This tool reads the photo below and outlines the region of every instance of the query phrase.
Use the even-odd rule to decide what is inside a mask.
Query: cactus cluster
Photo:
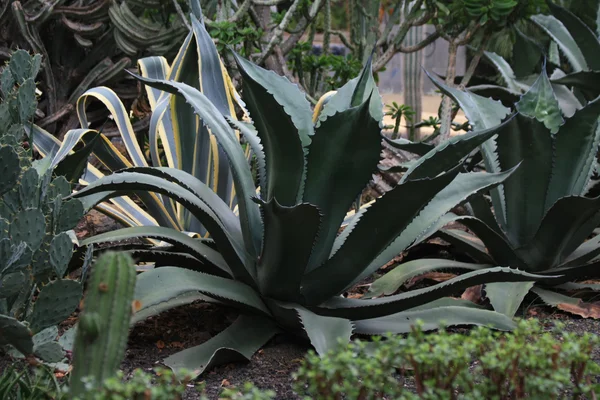
[[[2,100],[0,106],[0,346],[11,346],[24,355],[34,355],[45,361],[56,362],[63,360],[64,351],[57,341],[57,325],[69,316],[77,307],[81,298],[82,288],[80,281],[63,279],[73,254],[74,245],[69,232],[83,215],[83,206],[79,200],[63,200],[71,191],[71,186],[64,177],[53,178],[49,160],[32,161],[31,151],[21,146],[26,128],[32,121],[36,108],[35,77],[40,67],[40,56],[31,57],[26,51],[17,51],[0,73]]]
[[[101,383],[115,374],[124,356],[132,312],[137,305],[133,302],[136,280],[136,272],[133,261],[128,254],[107,252],[103,254],[94,265],[88,286],[84,306],[84,310],[79,321],[73,350],[74,354],[70,391],[71,395],[76,396],[83,394],[87,389],[84,377],[96,383]]]

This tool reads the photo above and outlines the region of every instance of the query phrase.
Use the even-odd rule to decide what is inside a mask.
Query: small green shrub
[[[600,387],[592,377],[600,371],[600,367],[590,359],[592,351],[598,344],[599,339],[591,334],[562,333],[558,325],[554,332],[546,332],[537,321],[521,321],[513,334],[501,334],[482,327],[472,330],[468,335],[454,334],[443,331],[433,334],[425,334],[418,325],[406,338],[390,336],[376,339],[371,342],[355,341],[337,351],[332,351],[321,358],[311,351],[296,374],[295,391],[322,400],[391,398],[403,400],[416,399],[474,399],[577,399],[600,391]],[[414,389],[409,391],[406,387],[408,379],[412,380]]]

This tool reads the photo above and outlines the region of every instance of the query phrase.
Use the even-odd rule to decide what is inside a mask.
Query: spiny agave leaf
[[[340,249],[326,262],[306,275],[303,281],[303,288],[302,293],[310,304],[318,304],[341,291],[364,271],[366,265],[370,262],[396,239],[434,196],[451,182],[456,176],[459,171],[455,170],[432,179],[410,181],[397,186],[375,202],[362,216]],[[394,220],[394,224],[381,224],[381,220]]]
[[[455,100],[459,105],[467,117],[474,130],[478,131],[486,129],[490,129],[500,124],[505,117],[510,114],[511,110],[503,106],[501,102],[492,100],[491,98],[479,96],[470,92],[458,90],[447,86],[437,78],[425,71],[432,81],[442,92]],[[487,172],[500,172],[501,170],[497,155],[497,148],[495,138],[490,138],[481,145],[481,150],[484,160]],[[504,198],[503,189],[500,187],[495,189],[491,193],[492,197],[496,206],[497,217],[501,223],[505,220]]]
[[[515,323],[509,318],[502,314],[492,311],[461,306],[442,306],[422,310],[410,311],[410,310],[378,318],[355,321],[355,332],[359,334],[374,335],[379,335],[387,333],[410,333],[419,320],[421,324],[421,329],[425,331],[438,329],[444,327],[459,325],[475,325],[486,326],[495,329],[509,331],[516,327]]]
[[[254,156],[256,156],[258,167],[258,172],[259,186],[262,186],[267,183],[267,169],[265,155],[263,146],[256,130],[253,125],[230,118],[226,118],[232,128],[238,130],[243,136],[250,146]]]
[[[600,307],[596,304],[585,302],[581,299],[568,296],[548,290],[537,287],[530,289],[541,298],[543,302],[558,309],[587,318],[600,319]]]
[[[562,76],[551,80],[555,84],[559,84],[580,89],[581,90],[590,93],[592,98],[597,97],[600,93],[600,71],[581,71]]]
[[[511,92],[516,93],[520,93],[521,91],[516,79],[515,73],[508,62],[504,58],[497,54],[493,52],[485,51],[484,54],[488,60],[490,60],[502,77],[507,86]]]
[[[460,229],[442,229],[437,232],[436,236],[447,242],[457,250],[460,254],[464,254],[470,257],[478,263],[492,263],[493,261],[489,254],[487,253],[486,248],[482,241],[475,236]]]
[[[454,216],[448,220],[443,216],[453,208],[465,201],[471,196],[488,190],[505,181],[515,171],[512,169],[499,174],[479,173],[459,174],[455,179],[432,198],[429,202],[393,242],[372,261],[362,273],[351,282],[352,285],[369,276],[411,245],[422,241],[449,222],[460,218]]]
[[[210,128],[227,155],[232,169],[236,192],[238,195],[240,219],[247,250],[250,256],[256,257],[259,252],[262,235],[262,223],[258,206],[250,200],[256,193],[250,169],[245,156],[237,138],[223,116],[207,98],[200,92],[187,85],[180,83],[154,80],[133,75],[138,79],[147,84],[169,92],[183,95],[192,106],[205,124]]]
[[[520,258],[506,237],[503,232],[498,232],[491,228],[479,219],[472,217],[466,216],[457,220],[475,234],[485,245],[495,264],[503,266],[510,266],[514,268],[525,268],[526,264]],[[476,252],[480,250],[479,243],[464,239],[463,244],[472,246]]]
[[[218,365],[227,364],[237,361],[249,361],[253,354],[275,335],[281,331],[270,319],[264,317],[241,315],[233,324],[220,333],[201,345],[190,348],[166,358],[163,362],[173,370],[185,369],[190,372],[192,377],[197,377],[207,369]]]
[[[502,231],[488,202],[483,195],[478,195],[472,197],[467,204],[467,208],[473,216],[485,223],[490,228],[502,235]]]
[[[485,288],[486,296],[490,301],[495,311],[503,314],[510,318],[514,317],[517,311],[526,295],[533,286],[535,282],[497,282],[485,284]]]
[[[553,90],[552,86],[544,68],[543,67],[542,72],[535,82],[516,105],[516,108],[520,114],[537,120],[544,123],[544,126],[553,133],[557,133],[559,128],[564,122],[559,103]]]
[[[505,170],[513,167],[520,163],[518,170],[503,184],[505,197],[506,221],[502,227],[515,247],[523,245],[531,239],[537,230],[545,211],[543,207],[550,180],[553,160],[553,137],[543,123],[518,113],[517,116],[504,125],[497,139],[498,157],[501,168]],[[494,204],[496,210],[499,208]]]
[[[594,32],[582,21],[570,11],[552,2],[548,2],[548,6],[554,17],[561,21],[562,23],[571,35],[577,46],[583,55],[589,68],[595,70],[600,70],[600,61],[598,58],[598,54],[600,54],[600,42]]]
[[[464,289],[481,284],[495,282],[516,282],[544,280],[550,278],[556,278],[556,276],[535,275],[515,269],[499,267],[474,271],[426,288],[414,290],[397,295],[375,299],[351,299],[340,297],[333,297],[316,307],[309,307],[312,311],[321,315],[345,318],[355,321],[367,319],[377,318],[405,311]]]
[[[265,229],[265,236],[263,242],[263,249],[257,269],[258,285],[262,295],[286,301],[298,301],[301,282],[319,231],[321,218],[320,210],[314,205],[305,203],[291,207],[286,207],[279,204],[276,198],[268,202],[261,202]]]
[[[562,263],[565,259],[591,235],[600,222],[600,197],[595,199],[575,196],[560,198],[550,209],[544,217],[535,235],[519,252],[528,264],[528,269],[532,271],[547,270]]]
[[[371,115],[378,121],[383,121],[383,104],[376,85],[372,72],[372,55],[367,61],[361,72],[360,76],[349,81],[339,89],[328,101],[323,107],[322,111],[318,117],[317,126],[331,116],[346,109],[360,105],[370,97],[371,98],[369,107]]]
[[[184,252],[179,252],[169,249],[164,249],[159,247],[148,249],[126,249],[121,251],[129,253],[135,259],[137,263],[150,262],[154,263],[155,268],[166,266],[175,266],[195,271],[227,278],[232,278],[231,275],[209,263],[204,262],[189,254]]]
[[[99,132],[93,130],[83,129],[69,130],[65,136],[63,143],[55,156],[53,157],[51,165],[54,169],[54,174],[60,176],[65,176],[68,181],[73,182],[77,181],[87,166],[88,160],[99,138]],[[71,150],[81,141],[85,145],[80,149],[71,153]]]
[[[559,285],[555,286],[556,289],[559,289],[569,291],[587,290],[598,291],[600,290],[600,284],[587,283],[583,283],[569,282],[570,283],[566,283]]]
[[[545,31],[558,45],[569,61],[572,67],[576,72],[589,69],[585,58],[576,42],[569,31],[562,22],[553,16],[549,15],[543,15],[539,14],[530,17],[532,21]]]
[[[305,331],[309,338],[311,343],[319,355],[324,355],[329,351],[339,346],[340,342],[349,342],[353,329],[351,321],[341,318],[321,316],[301,307],[294,307],[299,316]]]
[[[394,294],[403,284],[413,277],[433,271],[457,269],[472,270],[476,270],[493,267],[488,264],[474,264],[442,259],[420,259],[406,262],[397,266],[389,272],[377,279],[370,285],[367,293],[363,298],[371,298]]]
[[[485,97],[480,96],[467,91],[462,91],[458,89],[450,87],[446,85],[432,74],[427,71],[425,71],[428,76],[431,80],[442,92],[456,101],[462,109],[474,130],[479,131],[492,128],[500,124],[505,117],[510,114],[510,109],[503,106],[501,102]]]
[[[200,301],[207,303],[212,303],[222,305],[226,305],[224,303],[195,291],[190,291],[190,292],[179,295],[164,302],[161,302],[148,307],[143,308],[137,311],[132,315],[131,326],[133,326],[139,322],[143,321],[152,316],[158,315],[165,311],[181,306],[189,305],[195,302]]]
[[[337,236],[334,242],[329,258],[330,258],[339,250],[350,234],[360,221],[361,217],[374,202],[374,201],[360,207],[360,209],[349,217],[347,216],[344,221],[344,228],[342,232]],[[308,272],[312,271],[312,269],[307,269]]]
[[[278,75],[274,72],[265,70],[234,54],[242,79],[243,94],[249,111],[264,149],[267,174],[267,181],[262,183],[261,193],[265,200],[269,201],[275,197],[283,205],[290,206],[296,204],[301,197],[301,189],[304,177],[306,148],[310,143],[313,129],[310,106],[304,96],[297,87],[284,77]]]
[[[578,196],[585,194],[594,167],[594,163],[600,141],[600,127],[598,123],[600,112],[600,97],[587,105],[582,110],[578,111],[561,126],[555,138],[552,174],[546,198],[545,206],[546,210],[561,197],[573,195]]]
[[[140,301],[142,305],[141,310],[146,310],[162,303],[167,303],[181,295],[196,291],[206,296],[214,298],[222,302],[252,313],[269,316],[270,312],[257,292],[251,287],[239,281],[210,275],[177,267],[161,267],[140,274],[136,286],[135,299]],[[167,309],[162,307],[161,311]]]
[[[379,123],[369,113],[369,99],[356,107],[336,114],[323,121],[315,132],[308,157],[305,190],[303,200],[318,207],[323,216],[319,237],[310,260],[309,269],[313,269],[327,260],[340,227],[347,212],[356,198],[367,185],[380,160],[381,142]]]
[[[81,245],[85,245],[109,242],[119,241],[128,239],[145,237],[157,239],[173,244],[190,252],[197,258],[204,260],[219,268],[228,274],[231,274],[229,267],[221,255],[213,249],[196,239],[191,238],[186,234],[164,227],[158,227],[142,226],[140,227],[132,227],[120,229],[91,237],[81,242]]]
[[[596,235],[595,237],[586,241],[575,249],[573,252],[568,255],[566,259],[562,262],[561,266],[568,267],[573,267],[578,265],[582,265],[596,258],[600,253],[600,235]]]
[[[410,180],[435,177],[439,174],[452,168],[458,164],[462,159],[466,157],[475,149],[501,131],[505,125],[509,124],[511,119],[492,128],[480,131],[473,131],[463,135],[455,136],[441,143],[422,157],[418,159],[416,163],[412,165],[404,175],[400,181],[403,182]]]
[[[397,139],[393,140],[386,136],[382,135],[383,139],[392,147],[422,156],[426,154],[433,149],[435,145],[429,143],[419,142],[412,142],[406,139],[402,138]]]
[[[247,261],[238,219],[222,200],[211,190],[199,181],[182,171],[166,168],[141,168],[128,170],[107,176],[89,185],[72,196],[80,197],[92,194],[106,192],[108,196],[114,197],[142,190],[160,193],[176,200],[193,213],[209,230],[223,251],[228,263],[236,275],[243,279],[250,279],[246,269]],[[106,196],[93,199],[97,201],[106,200]],[[194,193],[190,192],[191,187],[195,189]]]

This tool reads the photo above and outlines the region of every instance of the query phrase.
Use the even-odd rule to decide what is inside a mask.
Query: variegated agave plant
[[[116,241],[129,238],[148,237],[168,242],[170,246],[129,249],[140,260],[153,261],[156,267],[139,275],[135,297],[143,304],[134,319],[138,321],[169,309],[201,299],[238,308],[242,314],[229,328],[206,342],[165,359],[165,363],[174,368],[184,367],[199,374],[207,367],[239,357],[248,358],[277,332],[284,330],[307,337],[321,354],[353,333],[407,332],[417,318],[424,320],[429,330],[441,324],[483,324],[502,329],[512,329],[511,319],[460,300],[445,298],[456,291],[483,282],[532,280],[532,275],[507,268],[494,268],[483,273],[476,271],[439,285],[385,298],[368,300],[345,298],[347,291],[411,245],[427,238],[445,223],[443,217],[454,206],[503,182],[514,170],[496,173],[459,173],[459,162],[480,144],[498,132],[502,126],[457,137],[431,151],[409,170],[402,183],[354,216],[341,234],[337,234],[354,199],[367,185],[380,160],[382,104],[368,64],[361,75],[341,88],[324,106],[315,125],[310,106],[296,84],[236,56],[243,81],[243,96],[253,123],[240,122],[223,113],[204,93],[185,83],[137,77],[150,86],[174,93],[191,105],[201,121],[214,134],[229,163],[238,200],[239,216],[206,184],[187,172],[171,168],[134,167],[99,179],[73,195],[90,207],[114,197],[150,192],[169,197],[191,212],[208,230],[212,239],[193,238],[168,227],[131,227],[89,238],[84,244]],[[257,192],[247,159],[235,133],[241,131],[258,160],[260,188]]]
[[[441,237],[482,264],[445,263],[441,262],[426,264],[422,261],[405,264],[373,284],[371,294],[378,295],[393,292],[411,275],[410,269],[419,268],[420,274],[442,268],[462,268],[468,270],[485,271],[489,264],[505,266],[548,277],[541,280],[533,279],[529,282],[486,284],[486,292],[495,310],[511,317],[515,314],[523,299],[530,290],[541,297],[544,302],[561,308],[585,313],[579,299],[555,292],[584,289],[597,290],[599,285],[588,285],[574,282],[600,276],[600,236],[594,236],[594,231],[600,223],[600,197],[588,197],[589,185],[600,140],[600,98],[595,99],[565,119],[550,81],[545,70],[516,105],[516,114],[498,129],[498,136],[484,143],[481,149],[487,171],[493,173],[520,165],[517,171],[500,186],[491,191],[492,210],[483,196],[475,196],[468,203],[471,216],[447,216],[448,220],[455,220],[466,226],[474,235],[458,229],[440,230]],[[458,103],[475,129],[483,129],[496,125],[512,111],[498,102],[470,93],[447,87],[434,77],[434,84]]]
[[[89,125],[86,114],[87,104],[93,99],[101,102],[111,114],[127,151],[126,157],[121,154],[107,137],[102,134],[92,151],[104,168],[111,172],[130,167],[166,166],[187,172],[208,185],[213,190],[231,207],[235,207],[235,191],[232,184],[229,166],[223,151],[218,148],[215,138],[198,118],[193,109],[183,98],[147,86],[146,92],[152,111],[149,133],[150,164],[140,148],[128,114],[123,104],[112,90],[106,87],[97,87],[87,91],[78,99],[77,110],[81,126],[85,128]],[[184,83],[202,92],[223,115],[235,119],[234,105],[239,98],[220,59],[215,46],[198,14],[198,19],[193,14],[191,29],[173,62],[169,65],[164,57],[151,57],[139,59],[138,66],[142,76],[153,79],[165,79]],[[166,197],[152,193],[139,193],[137,197],[141,202],[141,206],[129,196],[123,196],[95,206],[96,208],[127,226],[161,226],[204,236],[205,230],[193,215]],[[33,127],[34,144],[42,155],[54,154],[61,143],[54,136],[38,127]],[[81,180],[81,184],[90,184],[105,175],[97,168],[88,163],[85,175]],[[165,166],[159,155],[162,149],[167,162]],[[79,137],[72,139],[87,141]]]

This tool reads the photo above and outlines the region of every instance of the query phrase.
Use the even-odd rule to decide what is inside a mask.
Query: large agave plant
[[[469,201],[471,215],[448,217],[465,225],[473,234],[457,229],[440,230],[442,237],[481,263],[505,266],[540,275],[561,275],[548,280],[513,283],[491,283],[486,286],[487,295],[496,310],[512,317],[527,293],[531,290],[549,304],[568,309],[579,301],[555,292],[557,290],[584,288],[595,289],[598,285],[580,285],[572,282],[586,278],[600,276],[600,235],[591,238],[600,221],[600,197],[587,197],[600,137],[600,98],[592,101],[565,120],[548,76],[544,71],[531,88],[516,105],[516,114],[498,129],[498,136],[486,142],[481,148],[487,171],[494,172],[520,166],[517,171],[500,186],[491,191],[492,210],[481,195]],[[436,85],[458,103],[477,130],[496,125],[511,111],[497,102],[471,93],[449,88],[434,78]],[[372,285],[372,294],[388,293],[390,289],[399,287],[408,272],[405,265]],[[441,264],[422,267],[421,272],[454,267]],[[453,266],[484,272],[486,265],[466,265]]]
[[[194,112],[193,108],[182,98],[147,86],[147,95],[152,111],[149,133],[150,161],[149,163],[138,142],[126,109],[115,93],[107,87],[98,87],[86,91],[77,101],[77,110],[81,126],[87,129],[89,125],[86,114],[86,108],[91,99],[99,101],[106,107],[118,129],[127,152],[126,157],[121,154],[107,137],[101,134],[99,142],[92,151],[104,168],[111,172],[130,167],[166,166],[187,172],[208,185],[231,207],[235,207],[235,194],[226,157],[218,147],[214,136]],[[192,26],[176,57],[170,66],[164,57],[151,57],[140,59],[138,65],[141,75],[151,79],[165,79],[184,83],[202,92],[223,115],[235,119],[234,104],[239,98],[220,59],[215,46],[204,26],[203,22],[192,15]],[[152,193],[139,193],[138,197],[141,202],[141,206],[128,196],[113,198],[108,202],[96,205],[96,208],[127,226],[162,226],[188,232],[204,234],[205,230],[194,216],[168,198]],[[35,138],[34,144],[42,155],[53,154],[61,144],[54,136],[38,127],[34,127],[32,131]],[[104,176],[102,171],[88,163],[85,176],[81,179],[81,184],[89,184]]]
[[[230,327],[209,341],[166,358],[165,363],[174,368],[184,367],[199,374],[207,367],[236,358],[248,358],[281,329],[309,338],[319,353],[325,352],[341,338],[347,340],[353,332],[365,334],[408,331],[417,318],[424,320],[428,329],[436,328],[443,320],[447,324],[480,324],[511,330],[513,321],[501,314],[479,308],[471,303],[444,297],[472,285],[492,281],[530,281],[535,276],[508,268],[494,268],[482,274],[478,270],[433,287],[375,300],[346,298],[347,291],[414,243],[424,240],[444,224],[443,216],[456,205],[503,182],[514,170],[496,173],[460,173],[457,165],[471,151],[505,126],[470,133],[435,148],[409,170],[402,183],[353,217],[341,234],[337,234],[354,199],[364,189],[380,161],[382,105],[368,64],[361,76],[344,85],[324,106],[315,125],[312,120],[311,107],[296,85],[241,58],[236,58],[243,80],[243,96],[253,123],[240,122],[225,114],[200,91],[184,83],[138,77],[142,81],[158,89],[175,93],[191,105],[200,119],[215,136],[227,157],[238,197],[239,217],[209,186],[186,172],[171,168],[136,167],[123,170],[97,180],[73,195],[90,207],[110,198],[152,191],[173,199],[195,216],[208,230],[212,239],[193,238],[168,227],[131,227],[92,237],[85,244],[116,241],[134,237],[148,237],[167,242],[171,245],[130,250],[138,260],[155,262],[155,268],[139,275],[135,296],[143,306],[133,319],[138,321],[174,307],[201,299],[238,308],[242,314]],[[258,159],[260,187],[258,192],[247,160],[236,136],[236,129],[243,134]]]

